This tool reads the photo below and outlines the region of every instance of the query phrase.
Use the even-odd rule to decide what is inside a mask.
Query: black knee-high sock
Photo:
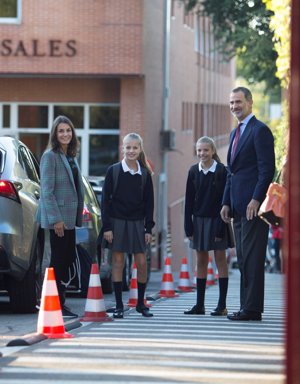
[[[137,283],[138,287],[138,301],[137,305],[140,306],[144,306],[144,298],[146,286],[146,283],[141,283],[139,282]]]
[[[122,282],[113,282],[114,292],[115,293],[116,307],[118,309],[123,309],[122,294]]]
[[[219,278],[219,297],[218,308],[223,309],[227,308],[226,307],[226,301],[228,286],[228,278]]]
[[[199,307],[203,307],[204,305],[205,296],[206,284],[206,278],[197,278],[197,301],[196,305]]]

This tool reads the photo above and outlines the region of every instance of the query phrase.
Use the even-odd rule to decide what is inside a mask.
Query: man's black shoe
[[[65,318],[77,318],[78,316],[78,315],[72,312],[71,311],[68,307],[64,306],[62,308],[62,317]]]
[[[244,311],[240,311],[229,315],[226,317],[230,320],[237,321],[260,321],[262,320],[262,316],[261,313],[257,312],[258,313],[249,313]]]
[[[121,308],[116,308],[113,313],[113,318],[118,319],[122,319],[124,316],[124,310]]]
[[[137,312],[142,314],[145,317],[152,317],[153,315],[149,310],[149,308],[144,305],[142,306],[136,306],[136,310]]]
[[[184,314],[191,315],[205,315],[205,310],[204,306],[200,307],[196,305],[195,305],[189,310],[184,311]]]

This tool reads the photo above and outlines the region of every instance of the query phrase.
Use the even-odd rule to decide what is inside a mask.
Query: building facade
[[[156,206],[155,219],[156,223],[153,267],[160,267],[166,252],[172,254],[174,270],[178,270],[181,259],[188,251],[183,229],[183,218],[185,183],[189,167],[196,161],[194,145],[197,138],[205,134],[215,138],[221,158],[225,152],[231,125],[228,103],[228,95],[234,83],[234,63],[225,63],[215,49],[211,23],[209,19],[186,13],[178,1],[164,0],[61,0],[59,4],[43,0],[8,0],[0,8],[0,134],[15,136],[27,144],[39,159],[46,146],[53,119],[60,113],[72,118],[81,143],[80,162],[83,173],[87,175],[104,175],[108,166],[122,157],[121,146],[122,137],[130,132],[139,132],[144,139],[145,151],[153,165]]]

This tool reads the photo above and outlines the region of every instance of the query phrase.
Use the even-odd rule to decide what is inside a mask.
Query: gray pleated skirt
[[[138,253],[145,253],[146,246],[145,243],[145,237],[144,220],[139,220],[131,221],[114,218],[112,219],[113,229],[113,240],[112,244],[105,243],[104,247],[112,250],[112,251],[137,254]]]
[[[225,236],[219,241],[215,241],[217,221],[218,220],[213,218],[209,218],[193,217],[194,231],[193,238],[190,242],[190,248],[200,251],[223,250],[234,247],[233,235],[231,227],[232,226],[226,225]]]

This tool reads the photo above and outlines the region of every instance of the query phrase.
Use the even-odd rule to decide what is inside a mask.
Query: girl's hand
[[[63,221],[59,222],[58,222],[54,224],[54,228],[55,234],[59,237],[63,237],[64,235],[64,229],[66,229],[66,227]]]
[[[145,236],[145,242],[147,245],[151,243],[152,239],[152,235],[148,233],[146,233]]]
[[[113,232],[111,231],[108,231],[104,232],[103,236],[106,241],[111,244],[113,240]]]

